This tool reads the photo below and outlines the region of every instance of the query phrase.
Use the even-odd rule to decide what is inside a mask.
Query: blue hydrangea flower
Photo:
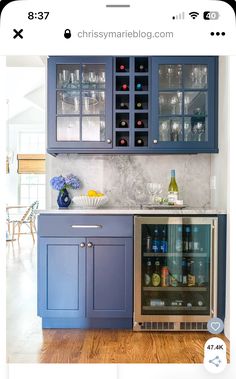
[[[66,181],[65,183],[65,179],[61,174],[60,176],[56,176],[51,179],[50,182],[51,185],[53,189],[60,191],[64,189],[65,189]]]
[[[71,188],[74,189],[78,189],[80,187],[80,183],[79,179],[75,175],[71,174],[69,175],[65,178],[65,180],[66,186]]]

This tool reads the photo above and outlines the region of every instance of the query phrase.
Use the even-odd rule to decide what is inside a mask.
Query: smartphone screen
[[[2,344],[1,349],[2,377],[13,379],[45,376],[125,379],[129,377],[209,378],[218,373],[220,378],[232,378],[235,371],[234,326],[234,268],[236,264],[234,251],[235,205],[234,186],[235,136],[236,30],[235,26],[236,8],[234,0],[126,1],[121,0],[80,2],[73,0],[62,2],[30,0],[2,1],[0,5],[0,90],[2,137],[2,175],[4,191],[2,198],[2,242],[1,267],[2,303],[1,326]]]

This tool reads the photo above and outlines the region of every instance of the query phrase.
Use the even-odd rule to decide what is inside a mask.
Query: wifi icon
[[[190,15],[192,19],[196,19],[199,15],[199,13],[197,12],[190,12],[189,15]]]

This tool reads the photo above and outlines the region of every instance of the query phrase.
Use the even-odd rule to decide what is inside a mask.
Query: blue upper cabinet
[[[179,153],[218,153],[218,130],[217,126],[218,100],[218,60],[214,57],[156,57],[152,59],[152,126],[150,148],[160,152]]]
[[[126,56],[114,57],[78,57],[50,57],[48,61],[48,152],[53,154],[62,153],[77,153],[150,154],[218,153],[218,57],[177,57],[145,57],[141,56],[133,57]]]
[[[79,57],[50,57],[48,61],[48,151],[52,153],[75,152],[84,151],[84,149],[112,149],[112,57]]]

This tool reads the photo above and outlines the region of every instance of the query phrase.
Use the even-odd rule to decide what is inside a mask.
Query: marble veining
[[[149,196],[145,185],[149,182],[161,183],[163,190],[162,196],[166,196],[170,177],[170,170],[175,168],[180,194],[180,198],[184,200],[184,203],[190,207],[209,208],[210,204],[210,155],[198,154],[200,155],[146,155],[142,156],[134,155],[103,155],[89,156],[73,154],[66,154],[55,157],[48,156],[48,180],[55,175],[66,175],[72,173],[78,176],[82,183],[81,189],[77,191],[71,191],[72,196],[82,193],[86,193],[88,189],[93,189],[104,192],[108,196],[109,200],[108,206],[113,207],[134,207],[149,201]],[[56,202],[57,193],[48,186],[49,194],[49,206],[54,206]]]

